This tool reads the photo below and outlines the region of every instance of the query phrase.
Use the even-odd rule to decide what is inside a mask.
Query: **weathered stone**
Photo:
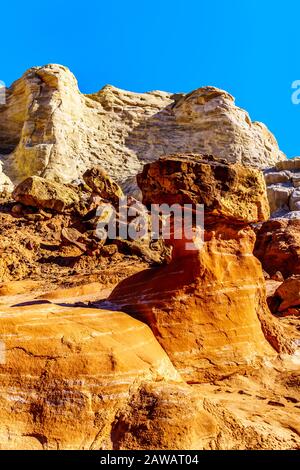
[[[72,244],[76,246],[83,251],[87,250],[86,249],[86,245],[79,240],[83,237],[82,235],[79,231],[74,228],[65,228],[65,226],[62,230],[61,234],[61,238],[63,243]]]
[[[149,443],[152,442],[152,449],[180,449],[192,449],[199,448],[199,443],[204,449],[208,449],[214,440],[219,428],[214,418],[207,412],[203,410],[202,401],[196,391],[185,385],[154,383],[148,383],[139,389],[133,396],[127,408],[121,412],[113,429],[113,436],[117,436],[118,440],[117,449],[143,450],[149,448]]]
[[[289,203],[290,197],[293,192],[294,188],[290,186],[278,185],[272,185],[267,187],[267,192],[270,208],[271,214],[277,211],[282,209],[289,210]]]
[[[178,155],[163,157],[153,163],[145,165],[142,173],[138,175],[138,182],[143,194],[143,201],[145,205],[166,203],[173,204],[204,204],[207,218],[210,214],[214,217],[223,217],[231,220],[235,223],[248,223],[266,220],[269,216],[269,210],[265,183],[262,173],[255,169],[245,167],[239,164],[229,164],[225,161],[209,156],[193,155]]]
[[[176,414],[180,407],[171,401],[185,397],[186,406],[191,410],[190,422],[185,425],[185,437],[180,433],[175,439],[180,424],[184,419],[184,406],[177,418],[177,430],[173,435],[167,427],[162,438],[161,430],[164,425],[163,419],[155,415],[144,416],[148,430],[148,443],[143,442],[144,448],[158,448],[161,443],[165,449],[174,444],[178,450],[181,444],[202,448],[215,431],[212,418],[202,408],[200,399],[193,398],[193,392],[183,383],[166,355],[147,326],[123,313],[94,309],[60,307],[50,303],[15,308],[8,314],[5,308],[1,308],[0,327],[1,338],[5,356],[0,365],[2,391],[0,397],[1,412],[0,435],[0,449],[111,449],[121,447],[125,444],[125,435],[116,431],[121,416],[129,416],[126,410],[130,407],[132,414],[140,417],[135,426],[141,425],[144,404],[140,403],[136,397],[147,389],[149,394],[153,383],[153,397],[158,394],[160,398],[156,405],[157,413],[168,413],[163,400],[170,400],[168,414]],[[133,448],[139,436],[126,436],[126,448]]]
[[[295,219],[281,218],[268,221],[262,224],[258,230],[254,253],[256,257],[260,260],[265,270],[271,275],[275,274],[279,270],[285,278],[295,274],[300,274],[300,219]]]
[[[51,209],[58,212],[62,212],[65,210],[72,209],[79,201],[79,196],[77,192],[71,188],[65,185],[47,180],[38,176],[34,176],[26,179],[16,187],[13,193],[13,198],[17,201],[25,205],[31,206],[44,209]]]
[[[279,149],[274,137],[263,124],[253,122],[245,111],[235,106],[233,97],[224,91],[211,87],[200,88],[186,95],[178,95],[157,91],[146,93],[131,93],[108,85],[95,94],[84,95],[79,92],[76,79],[66,67],[52,64],[42,67],[32,67],[7,90],[7,104],[0,107],[0,152],[3,162],[3,173],[15,184],[32,175],[36,175],[61,182],[71,182],[79,177],[93,165],[100,165],[119,183],[130,181],[131,191],[134,177],[146,162],[155,160],[162,155],[177,152],[212,153],[233,162],[238,162],[253,166],[264,167],[271,166],[285,157]]]
[[[281,272],[280,271],[276,271],[271,277],[272,280],[279,282],[283,282],[284,280],[284,278]]]
[[[252,254],[255,236],[248,223],[266,217],[267,203],[263,178],[257,170],[250,170],[237,164],[227,165],[223,162],[196,160],[188,156],[172,156],[147,165],[138,180],[146,203],[203,202],[205,209],[205,224],[204,245],[199,250],[196,235],[193,246],[187,244],[187,238],[175,239],[175,230],[171,231],[171,238],[165,241],[173,246],[172,261],[168,265],[138,273],[120,283],[112,293],[109,299],[117,307],[146,322],[152,329],[158,340],[184,378],[189,381],[209,380],[213,377],[228,373],[238,367],[247,367],[257,364],[266,356],[272,357],[276,350],[289,350],[290,344],[285,344],[281,329],[274,323],[266,303],[265,284],[260,263]]]
[[[87,170],[83,175],[83,178],[85,182],[90,188],[102,198],[117,204],[120,198],[122,198],[124,195],[122,190],[102,168],[98,166]]]
[[[291,211],[295,213],[299,211],[300,207],[300,193],[299,189],[300,183],[300,157],[295,158],[279,162],[278,162],[274,168],[267,170],[264,174],[267,185],[267,191],[270,207],[271,214],[273,218],[277,218],[283,215],[288,217],[289,214],[282,214],[283,209],[287,213]],[[295,214],[291,217],[295,219]]]
[[[265,176],[266,184],[269,185],[280,183],[285,183],[289,182],[290,178],[290,176],[288,172],[282,171],[277,171],[279,172],[273,171],[269,171],[265,173]]]
[[[290,196],[289,205],[291,211],[300,211],[300,189],[295,189]]]
[[[277,289],[275,293],[275,297],[279,297],[281,301],[278,308],[278,312],[282,312],[292,307],[298,307],[300,310],[300,275],[296,275],[298,276],[293,276],[285,280]]]
[[[300,157],[293,157],[295,158],[280,161],[276,163],[276,169],[280,171],[285,170],[293,171],[298,170],[300,170]]]

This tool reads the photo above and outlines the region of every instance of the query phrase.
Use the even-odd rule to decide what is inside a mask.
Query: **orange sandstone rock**
[[[1,308],[0,323],[1,352],[0,359],[1,388],[0,395],[0,449],[78,449],[153,448],[170,448],[181,449],[183,444],[187,448],[204,448],[215,435],[216,428],[214,419],[203,409],[201,397],[196,397],[192,390],[183,382],[149,328],[144,324],[123,313],[96,309],[63,307],[48,303],[14,308]],[[122,432],[123,422],[130,423],[134,419],[137,433],[132,432],[126,427]],[[187,408],[189,411],[189,420],[182,426]],[[151,398],[153,414],[146,408]],[[149,398],[145,401],[137,399],[145,393]],[[165,427],[165,417],[170,417],[170,423]],[[134,416],[140,416],[136,422]]]
[[[187,250],[186,239],[176,240],[171,238],[169,242],[173,247],[173,255],[170,264],[138,273],[120,283],[111,294],[110,299],[116,306],[148,324],[182,376],[190,382],[205,380],[231,372],[238,367],[252,365],[267,357],[274,355],[275,351],[285,347],[266,303],[265,284],[261,265],[252,253],[256,235],[246,222],[262,219],[269,213],[262,175],[256,170],[248,170],[239,165],[227,165],[223,162],[218,166],[217,162],[198,158],[198,164],[193,156],[173,156],[170,160],[165,158],[147,166],[139,180],[144,195],[144,202],[150,203],[152,191],[155,202],[161,204],[165,199],[169,202],[205,202],[205,239],[202,249]]]
[[[296,219],[281,219],[274,219],[263,223],[257,233],[257,238],[255,246],[254,254],[261,262],[265,270],[271,275],[275,274],[279,270],[285,278],[295,274],[300,274],[300,220]]]

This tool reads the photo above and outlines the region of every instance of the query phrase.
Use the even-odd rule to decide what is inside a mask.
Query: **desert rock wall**
[[[233,97],[226,92],[213,87],[205,87],[197,89],[188,94],[174,94],[158,91],[146,93],[135,93],[121,90],[109,85],[94,94],[84,95],[80,93],[75,77],[66,67],[52,64],[30,69],[7,90],[7,104],[0,106],[0,159],[3,165],[3,183],[9,178],[14,185],[29,176],[35,175],[65,182],[70,182],[81,177],[85,170],[100,163],[105,170],[129,191],[136,189],[135,177],[145,163],[150,162],[166,154],[181,152],[210,153],[228,160],[262,168],[271,166],[285,157],[280,150],[274,137],[263,124],[252,122],[247,112],[235,106]]]

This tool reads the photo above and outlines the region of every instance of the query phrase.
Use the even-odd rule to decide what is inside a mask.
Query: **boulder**
[[[283,274],[284,279],[294,274],[300,274],[300,220],[297,218],[281,218],[267,221],[258,228],[254,252],[254,254],[261,262],[265,271],[272,275],[279,271]]]
[[[143,193],[143,203],[147,205],[168,203],[169,204],[204,204],[206,217],[222,217],[237,223],[248,223],[266,220],[269,216],[269,210],[265,183],[262,173],[255,169],[246,167],[239,164],[229,164],[225,161],[211,156],[204,155],[188,154],[163,157],[153,163],[145,165],[142,173],[138,175],[138,183]]]
[[[86,240],[84,236],[76,229],[71,227],[64,227],[61,232],[61,237],[62,243],[74,245],[84,252],[86,249],[86,243],[85,245]]]
[[[83,179],[87,185],[93,192],[97,193],[100,197],[104,199],[112,202],[118,204],[119,199],[124,196],[122,189],[108,175],[102,167],[98,166],[88,169],[83,175]]]
[[[73,209],[76,204],[78,204],[80,199],[78,193],[70,187],[59,183],[53,182],[37,176],[33,176],[26,179],[16,187],[13,193],[13,197],[16,201],[28,206],[32,206],[37,208],[53,210],[57,212],[64,212],[62,211]]]
[[[300,275],[295,275],[287,279],[279,286],[275,292],[274,296],[280,299],[280,303],[278,307],[277,311],[281,313],[293,307],[298,307],[300,310]]]

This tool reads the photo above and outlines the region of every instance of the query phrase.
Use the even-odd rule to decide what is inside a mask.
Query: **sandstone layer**
[[[121,312],[76,306],[74,295],[93,299],[100,285],[83,285],[69,289],[59,289],[37,296],[38,285],[28,281],[6,283],[1,289],[0,326],[2,340],[0,369],[2,378],[0,400],[1,406],[0,445],[1,449],[110,449],[297,449],[300,445],[299,417],[300,413],[299,372],[296,361],[275,359],[256,371],[250,370],[246,375],[244,366],[234,374],[227,375],[214,382],[197,385],[188,385],[183,382],[148,327],[142,323]]]
[[[37,304],[29,307],[19,307],[10,312],[2,308],[0,323],[2,345],[1,356],[1,392],[0,397],[1,407],[0,448],[43,449],[72,449],[118,448],[118,432],[114,431],[117,425],[117,413],[131,401],[131,395],[141,387],[143,383],[155,383],[174,382],[173,389],[180,381],[180,377],[146,325],[135,320],[123,313],[92,309],[66,308],[48,304],[41,305]],[[208,414],[203,411],[201,416],[200,403],[198,411],[194,411],[194,418],[203,420],[203,436],[207,437],[211,432]],[[183,393],[179,386],[178,394]],[[184,391],[184,383],[180,386]]]
[[[263,176],[259,171],[243,167],[238,164],[229,164],[199,155],[177,155],[147,165],[138,179],[146,202],[150,204],[153,193],[153,202],[160,204],[164,202],[183,202],[204,203],[205,213],[204,245],[198,250],[196,242],[192,250],[187,244],[187,240],[172,237],[167,241],[173,246],[172,259],[168,265],[138,273],[120,283],[110,296],[110,301],[120,309],[147,323],[183,377],[190,382],[209,380],[215,376],[226,374],[240,366],[247,367],[274,355],[276,350],[287,350],[283,336],[271,316],[266,303],[265,287],[261,265],[252,254],[255,238],[250,222],[262,220],[268,216],[268,207]]]
[[[174,94],[157,91],[140,94],[121,90],[108,85],[95,94],[83,95],[79,91],[76,79],[66,67],[52,64],[41,67],[32,67],[7,90],[6,105],[0,105],[0,152],[3,168],[0,183],[9,182],[16,184],[30,176],[36,175],[63,182],[69,182],[78,178],[89,168],[100,163],[128,191],[136,190],[135,176],[145,162],[152,161],[163,155],[178,152],[212,153],[229,161],[260,167],[268,167],[285,158],[280,150],[274,137],[263,124],[251,121],[247,112],[235,106],[233,97],[226,92],[212,87],[199,88],[188,94]]]

